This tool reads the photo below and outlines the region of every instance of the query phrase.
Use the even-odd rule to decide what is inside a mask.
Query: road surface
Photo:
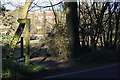
[[[120,77],[120,64],[113,64],[111,65],[103,66],[90,69],[78,71],[73,72],[69,73],[66,73],[57,75],[49,76],[42,79],[58,78],[120,78],[119,75]]]

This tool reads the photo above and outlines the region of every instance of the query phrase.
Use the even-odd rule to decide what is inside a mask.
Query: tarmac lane
[[[56,75],[45,77],[44,79],[59,78],[67,78],[65,79],[70,78],[68,79],[73,78],[116,78],[120,79],[120,64],[111,64],[113,65],[102,66],[89,69],[85,70],[77,71],[69,73],[67,73]]]

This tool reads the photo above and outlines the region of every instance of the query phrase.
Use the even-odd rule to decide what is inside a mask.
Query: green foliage
[[[0,40],[1,38],[2,42],[3,45],[7,43],[8,44],[9,44],[13,37],[13,35],[1,35],[0,38],[1,36]]]
[[[18,26],[18,24],[17,19],[20,18],[20,14],[21,14],[22,7],[18,7],[20,6],[16,7],[17,8],[13,11],[8,11],[6,10],[2,12],[0,17],[1,19],[1,23],[4,27],[5,28],[4,31],[7,31],[7,34],[12,34],[12,36],[15,32],[17,28],[16,26]]]
[[[0,35],[0,41],[2,41],[2,52],[5,53],[1,56],[6,57],[7,53],[8,55],[8,50],[6,50],[10,47],[9,46],[11,39],[12,41],[13,35]]]
[[[36,73],[42,70],[44,70],[44,67],[42,66],[37,65],[33,64],[26,65],[25,63],[20,63],[16,61],[8,59],[3,59],[3,76],[4,78],[11,77],[18,77],[31,76]]]

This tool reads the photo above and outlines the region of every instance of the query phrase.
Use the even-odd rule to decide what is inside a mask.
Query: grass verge
[[[35,64],[31,64],[27,65],[24,63],[20,63],[16,61],[9,59],[4,59],[3,62],[3,66],[2,64],[3,68],[3,78],[16,78],[14,77],[19,78],[23,78],[29,76],[30,76],[32,77],[33,73],[34,75],[43,70],[44,70],[46,69],[42,66],[37,65]]]

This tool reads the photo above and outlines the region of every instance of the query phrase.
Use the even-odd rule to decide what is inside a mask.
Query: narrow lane
[[[119,75],[120,77],[120,64],[112,64],[114,65],[110,65],[99,67],[94,68],[85,70],[78,71],[69,73],[67,73],[56,75],[46,77],[43,79],[57,78],[120,78]]]

